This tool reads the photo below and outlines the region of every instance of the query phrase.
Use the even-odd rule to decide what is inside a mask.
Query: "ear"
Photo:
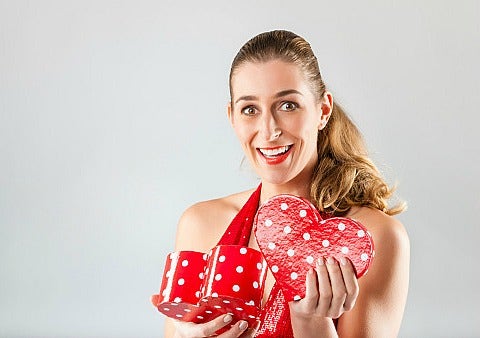
[[[331,93],[327,91],[323,96],[322,99],[319,104],[319,110],[320,114],[319,119],[318,130],[322,130],[326,125],[332,113],[334,104],[333,101],[333,97]]]
[[[227,107],[227,115],[231,125],[232,125],[233,128],[234,122],[232,108],[231,102],[228,102]]]

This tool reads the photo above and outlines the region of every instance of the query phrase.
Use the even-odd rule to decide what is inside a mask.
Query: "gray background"
[[[162,337],[163,317],[150,305],[149,296],[158,290],[165,256],[173,247],[176,223],[183,210],[192,203],[254,187],[258,181],[247,165],[241,165],[242,153],[226,118],[227,79],[230,62],[240,46],[256,33],[277,28],[291,29],[309,40],[317,53],[327,85],[364,132],[373,157],[391,183],[399,182],[398,195],[409,202],[409,211],[400,216],[410,234],[412,249],[410,294],[400,337],[480,337],[478,261],[474,257],[479,237],[480,184],[479,141],[479,1],[237,1],[187,2],[178,1],[0,1],[0,336]]]

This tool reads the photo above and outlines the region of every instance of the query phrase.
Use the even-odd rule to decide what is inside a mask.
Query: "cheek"
[[[300,129],[296,129],[301,133],[297,136],[302,140],[304,149],[308,149],[314,151],[316,151],[317,147],[318,129],[314,121],[309,121],[307,125],[304,124]],[[311,151],[307,151],[308,153]]]
[[[252,126],[249,125],[245,123],[235,123],[234,126],[234,130],[237,137],[239,139],[240,143],[244,144],[246,142],[250,141],[251,138],[253,134],[252,130]]]
[[[311,139],[312,137],[316,138],[317,132],[318,131],[316,123],[313,119],[309,118],[311,119],[303,118],[305,119],[298,119],[289,121],[288,125],[290,130],[298,135],[298,137],[306,141]]]

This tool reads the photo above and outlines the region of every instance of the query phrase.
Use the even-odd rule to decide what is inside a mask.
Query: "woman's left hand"
[[[331,318],[334,319],[340,317],[343,313],[352,309],[355,303],[359,293],[359,287],[352,263],[348,259],[342,258],[339,263],[332,257],[328,257],[325,261],[322,257],[317,261],[315,270],[312,268],[308,271],[306,279],[306,290],[305,297],[298,301],[294,301],[290,303],[290,309],[292,317],[307,319],[311,319],[315,317]]]

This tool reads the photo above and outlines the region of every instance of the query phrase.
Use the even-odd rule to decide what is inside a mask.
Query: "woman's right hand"
[[[229,313],[225,315],[222,315],[208,322],[199,324],[174,320],[174,325],[176,330],[175,335],[176,338],[200,338],[214,336],[216,331],[230,324],[233,318]],[[246,338],[253,337],[256,329],[248,328],[248,324],[246,321],[240,320],[227,331],[217,336],[219,338],[228,338],[239,337]]]

